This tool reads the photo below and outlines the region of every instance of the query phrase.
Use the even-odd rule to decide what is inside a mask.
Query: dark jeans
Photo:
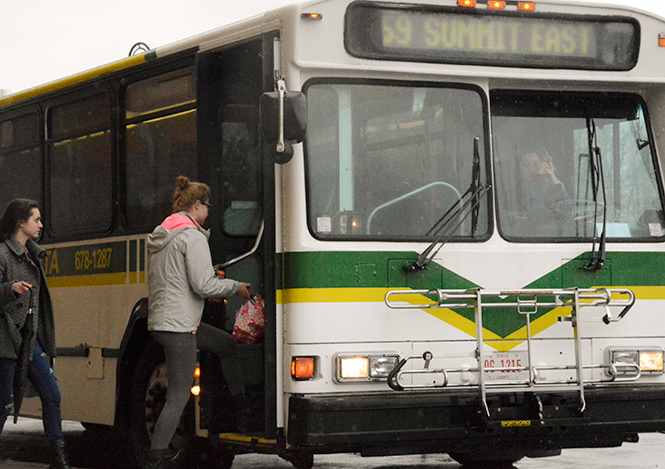
[[[35,345],[34,354],[28,368],[28,378],[35,388],[42,402],[42,414],[44,430],[48,440],[52,443],[63,438],[61,423],[61,414],[60,410],[61,396],[51,367],[38,342]],[[8,359],[0,359],[0,437],[7,418],[12,411],[14,406],[13,385],[16,362]]]
[[[192,383],[197,360],[197,349],[215,354],[220,357],[223,373],[232,396],[243,394],[245,390],[243,376],[236,357],[236,343],[227,332],[201,322],[197,334],[156,331],[152,332],[153,337],[164,347],[168,377],[168,391],[165,404],[156,423],[151,449],[155,450],[167,448],[178,425],[183,411],[189,400]]]

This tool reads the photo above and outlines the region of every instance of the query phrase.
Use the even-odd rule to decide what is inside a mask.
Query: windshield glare
[[[498,91],[491,94],[492,123],[499,229],[505,238],[517,241],[545,239],[576,241],[598,238],[604,230],[607,238],[630,240],[663,237],[663,209],[654,166],[653,147],[649,142],[644,111],[640,99],[633,95],[613,94],[533,93]]]
[[[439,233],[429,230],[445,215],[456,217],[447,238],[451,240],[470,239],[475,228],[475,239],[482,239],[488,235],[487,197],[483,198],[475,216],[469,206],[449,212],[451,207],[460,207],[459,201],[472,185],[474,139],[478,139],[480,158],[480,183],[486,183],[486,164],[483,117],[483,102],[479,93],[472,89],[338,83],[312,84],[307,89],[308,111],[307,149],[308,216],[311,231],[320,239],[434,239]]]

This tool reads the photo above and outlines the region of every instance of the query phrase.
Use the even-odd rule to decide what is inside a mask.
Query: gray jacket
[[[186,226],[169,229],[164,226],[172,215],[148,236],[149,271],[148,275],[149,293],[149,306],[148,329],[152,331],[181,332],[196,332],[203,312],[205,298],[224,297],[234,294],[241,288],[239,282],[229,279],[216,278],[212,262],[210,250],[208,243],[209,232],[201,230],[192,223]]]
[[[31,355],[37,337],[44,352],[51,357],[55,357],[56,353],[55,338],[55,323],[51,299],[43,269],[40,261],[47,253],[33,240],[28,240],[24,248],[15,238],[11,237],[4,241],[0,242],[0,358],[16,360],[21,341],[20,330],[26,319],[30,305],[30,293],[16,295],[12,290],[13,283],[20,281],[25,281],[33,285],[32,292],[33,320],[35,335],[30,343]],[[28,250],[37,263],[34,263],[28,256]]]

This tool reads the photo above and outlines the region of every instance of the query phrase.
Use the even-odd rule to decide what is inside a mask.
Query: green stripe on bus
[[[284,289],[297,288],[381,287],[434,288],[441,288],[445,282],[446,288],[474,288],[476,285],[437,264],[430,264],[427,269],[405,274],[403,268],[417,259],[418,254],[406,252],[293,252],[284,254],[282,260],[284,272]]]
[[[414,261],[419,254],[406,252],[362,252],[291,252],[277,257],[277,268],[283,268],[283,289],[303,288],[388,287],[463,289],[481,287],[436,263],[429,264],[426,269],[406,274],[402,268]],[[565,288],[575,286],[587,288],[597,285],[612,286],[665,286],[665,252],[607,252],[604,269],[594,271],[585,269],[591,254],[587,252],[565,262],[561,266],[522,288]]]
[[[409,273],[404,272],[403,267],[418,258],[416,253],[394,252],[301,252],[297,253],[285,253],[282,258],[284,275],[283,300],[311,298],[314,291],[329,299],[338,296],[341,302],[353,297],[359,302],[363,296],[363,291],[367,293],[365,301],[376,301],[376,291],[381,288],[392,289],[408,288],[413,289],[468,289],[482,287],[433,262],[425,270]],[[540,278],[520,288],[546,289],[575,287],[586,288],[603,286],[636,287],[636,294],[643,295],[647,298],[660,297],[665,290],[657,287],[665,286],[665,270],[661,267],[665,259],[665,253],[655,252],[611,252],[607,254],[604,268],[599,271],[586,270],[590,253],[585,253],[567,262]],[[515,334],[525,326],[524,317],[517,315],[506,315],[503,308],[483,308],[485,328],[500,337],[505,338]],[[473,323],[475,312],[471,309],[455,310],[457,321]],[[553,309],[542,309],[531,315],[532,322],[541,320],[547,323],[546,315]],[[322,294],[323,289],[327,289],[331,294]],[[340,289],[349,289],[347,293],[342,294]],[[439,317],[438,313],[427,311]]]

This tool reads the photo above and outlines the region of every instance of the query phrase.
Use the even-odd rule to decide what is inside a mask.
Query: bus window
[[[255,106],[234,104],[227,104],[221,110],[221,155],[220,162],[227,179],[223,185],[224,212],[222,226],[224,233],[230,236],[255,236],[259,231],[263,217],[261,207],[261,150],[258,132],[258,111]]]
[[[163,75],[128,85],[125,98],[126,120],[125,150],[126,166],[126,222],[133,229],[153,227],[161,222],[171,211],[173,184],[178,175],[184,175],[195,181],[197,177],[197,157],[195,84],[192,69]]]
[[[369,84],[313,84],[307,89],[308,103],[307,155],[309,218],[310,230],[319,238],[411,239],[436,236],[430,229],[459,201],[472,184],[474,140],[479,138],[481,153],[484,148],[483,106],[480,94],[473,89],[421,87]],[[472,232],[470,216],[465,208],[450,234],[452,239],[470,238]],[[487,199],[481,201],[476,234],[481,239],[488,234]],[[486,180],[485,159],[481,156],[481,182]]]
[[[662,200],[654,160],[654,150],[649,137],[644,107],[639,97],[632,95],[606,94],[541,93],[537,94],[496,91],[491,96],[499,227],[503,236],[512,240],[552,239],[574,241],[597,239],[604,230],[607,239],[642,240],[660,238],[665,235]]]
[[[111,101],[108,94],[103,93],[50,108],[48,115],[48,145],[50,157],[50,209],[51,227],[56,234],[98,231],[109,229],[112,219],[112,177],[110,121],[111,115]]]
[[[20,184],[1,184],[0,189],[0,206],[5,207],[13,198],[29,198],[37,201],[41,204],[43,200],[42,183],[42,162],[39,141],[39,116],[35,113],[31,113],[0,122],[0,173],[11,176],[11,180],[20,181]]]

